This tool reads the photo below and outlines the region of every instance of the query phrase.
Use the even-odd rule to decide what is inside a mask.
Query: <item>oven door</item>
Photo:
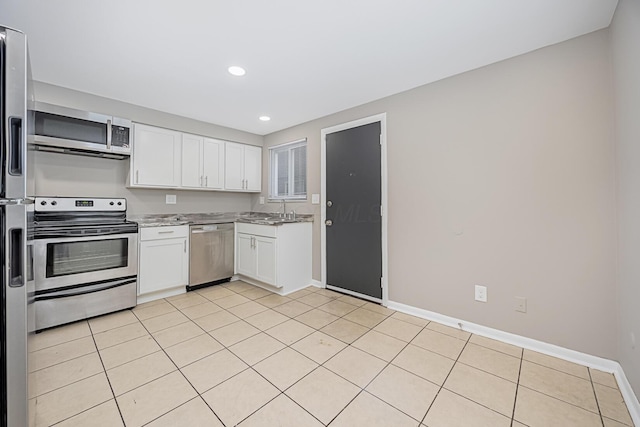
[[[33,246],[35,291],[49,290],[67,286],[101,281],[137,275],[137,249],[138,233],[133,233],[85,237],[65,237],[34,240]]]

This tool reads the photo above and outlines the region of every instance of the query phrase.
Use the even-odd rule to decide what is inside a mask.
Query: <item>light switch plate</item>
[[[320,202],[320,195],[318,194],[312,194],[312,204],[319,204]]]
[[[174,195],[167,194],[166,197],[166,204],[176,204],[177,202],[177,197],[178,196]]]
[[[259,199],[259,203],[260,205],[264,205],[265,203],[265,198],[264,196],[260,196]]]

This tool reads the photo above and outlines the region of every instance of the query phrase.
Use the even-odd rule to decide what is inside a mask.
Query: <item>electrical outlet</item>
[[[264,205],[265,203],[265,198],[264,196],[260,196],[259,199],[259,203],[260,205]]]
[[[487,302],[487,286],[475,285],[475,300],[481,302]]]
[[[174,195],[167,194],[166,197],[166,204],[176,204],[177,202],[177,197],[178,196]]]
[[[526,304],[527,306],[527,301],[525,297],[515,297],[515,311],[526,313],[527,309]]]

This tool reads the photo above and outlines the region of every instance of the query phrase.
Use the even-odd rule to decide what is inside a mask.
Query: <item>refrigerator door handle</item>
[[[10,287],[22,287],[25,283],[23,274],[24,270],[24,230],[21,228],[14,228],[9,230],[9,260],[8,267],[9,279],[8,283]]]
[[[13,176],[23,176],[23,152],[22,125],[23,121],[22,118],[16,117],[9,117],[9,142],[8,165],[8,173]]]

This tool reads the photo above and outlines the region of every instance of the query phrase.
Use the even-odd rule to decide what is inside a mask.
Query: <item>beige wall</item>
[[[35,195],[125,197],[128,201],[129,214],[246,211],[251,209],[251,195],[238,193],[173,190],[133,189],[126,188],[129,169],[129,160],[112,160],[51,153],[38,152],[34,154],[35,176]],[[97,96],[39,82],[35,82],[34,88],[36,100],[94,112],[100,112],[130,119],[133,121],[228,140],[262,146],[262,136],[181,117]],[[176,194],[178,203],[174,205],[165,204],[165,194]]]
[[[619,263],[618,275],[619,325],[619,341],[618,345],[619,359],[636,394],[640,396],[640,202],[640,15],[640,0],[620,0],[611,27],[611,36],[614,70],[616,147],[617,153]],[[632,333],[635,337],[635,347],[632,343]]]
[[[615,184],[611,79],[608,32],[604,30],[266,136],[264,147],[308,137],[308,193],[320,193],[320,132],[323,128],[383,112],[387,112],[388,170],[389,299],[603,357],[616,358],[615,225]],[[313,278],[320,280],[320,223],[314,222]],[[489,303],[473,302],[473,285],[487,285]],[[515,295],[528,298],[528,313],[514,312]],[[319,206],[306,203],[291,206],[300,212],[319,214]],[[254,209],[276,210],[278,204],[259,205],[255,196]],[[264,161],[263,190],[266,197],[268,166],[266,155]]]

